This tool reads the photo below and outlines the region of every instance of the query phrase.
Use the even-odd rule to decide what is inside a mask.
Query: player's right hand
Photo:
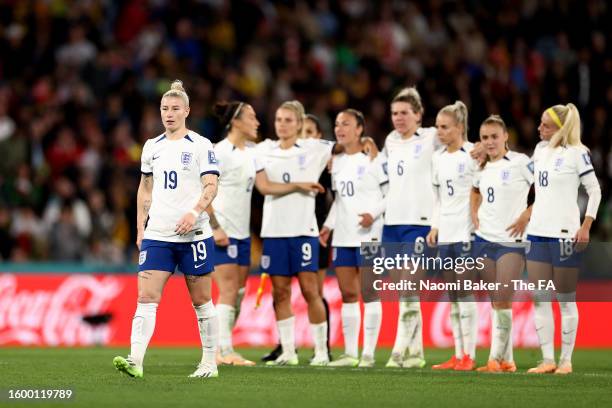
[[[307,182],[304,182],[300,183],[295,183],[299,191],[310,194],[311,193],[324,193],[325,189],[322,185],[318,183]]]
[[[438,230],[437,228],[432,228],[428,234],[426,238],[426,241],[429,247],[433,247],[437,246],[437,242]]]
[[[329,238],[331,233],[331,230],[327,227],[324,226],[321,230],[319,234],[319,240],[320,244],[324,247],[327,247]]]
[[[230,241],[229,238],[223,229],[219,227],[219,228],[213,230],[213,237],[216,245],[221,247],[225,247],[230,245]]]

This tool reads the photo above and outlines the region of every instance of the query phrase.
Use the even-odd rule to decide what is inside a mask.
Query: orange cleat
[[[571,362],[564,362],[559,365],[559,366],[554,372],[554,374],[565,375],[572,373],[572,366]]]
[[[432,364],[432,369],[437,370],[453,370],[455,367],[459,362],[459,361],[454,354],[448,361],[439,364],[433,365]]]
[[[476,368],[476,364],[474,360],[468,355],[464,355],[462,359],[458,362],[454,368],[455,371],[471,371],[475,369]]]
[[[489,360],[485,366],[477,368],[476,370],[477,372],[492,373],[498,373],[503,371],[500,363],[496,360]]]
[[[516,372],[517,368],[515,362],[513,361],[508,361],[502,360],[500,363],[501,370],[504,372]]]
[[[531,368],[526,373],[543,374],[553,373],[556,371],[557,367],[555,363],[553,362],[543,362],[545,361],[538,363],[538,366]]]

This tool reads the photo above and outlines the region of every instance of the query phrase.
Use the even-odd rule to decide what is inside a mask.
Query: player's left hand
[[[373,138],[368,136],[364,136],[360,139],[363,147],[363,151],[370,157],[370,160],[374,160],[377,156],[379,152],[379,150]]]
[[[484,146],[481,142],[475,142],[473,148],[470,153],[470,156],[480,164],[482,164],[486,158],[487,155],[486,150]]]
[[[175,232],[180,235],[184,235],[188,233],[192,230],[196,222],[196,218],[191,212],[187,212],[179,221],[175,229]]]
[[[521,237],[524,233],[530,218],[530,212],[524,211],[517,219],[514,223],[509,226],[506,230],[510,232],[510,236],[514,238],[515,237]]]
[[[357,214],[361,217],[362,217],[359,223],[359,225],[363,227],[364,228],[368,228],[373,224],[374,220],[373,216],[371,214],[367,213],[360,213],[362,214]]]
[[[584,226],[582,226],[582,227],[578,229],[574,237],[575,246],[576,252],[580,252],[587,248],[590,238],[590,233],[588,228]]]

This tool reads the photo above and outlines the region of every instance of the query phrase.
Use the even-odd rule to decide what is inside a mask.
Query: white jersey
[[[594,172],[587,148],[575,146],[549,148],[547,142],[540,142],[536,147],[533,156],[533,163],[535,190],[535,197],[530,222],[527,229],[528,234],[538,236],[557,238],[573,238],[576,232],[580,227],[580,213],[578,205],[578,189],[583,177]]]
[[[215,145],[214,149],[220,172],[218,191],[217,195],[213,202],[214,213],[221,227],[230,238],[247,239],[250,235],[251,198],[257,172],[263,169],[256,158],[255,151],[255,144],[247,143],[243,149],[237,148],[229,140],[225,139]]]
[[[163,135],[147,140],[144,146],[141,158],[141,170],[143,174],[152,174],[153,180],[152,202],[146,227],[144,233],[144,238],[169,242],[189,242],[201,240],[213,236],[208,220],[208,215],[204,211],[197,219],[193,231],[180,237],[175,231],[178,221],[183,216],[195,207],[201,197],[202,191],[201,176],[207,174],[219,175],[217,164],[212,144],[209,140],[190,130],[187,135],[178,140],[170,140]]]
[[[476,234],[488,241],[506,243],[522,241],[524,237],[511,237],[507,228],[518,219],[527,206],[527,198],[533,178],[530,168],[531,161],[526,155],[510,151],[503,158],[494,162],[487,162],[484,168],[475,172],[473,183],[474,187],[480,190],[482,200],[478,211],[479,227]]]
[[[429,128],[419,128],[410,139],[403,139],[401,134],[394,130],[386,137],[383,153],[387,158],[387,168],[389,180],[389,190],[385,200],[387,204],[384,223],[388,225],[431,225],[432,210],[434,197],[431,182],[431,174],[432,156],[439,144],[435,127]]]
[[[384,168],[385,162],[381,155],[373,162],[367,154],[360,152],[352,155],[343,154],[334,158],[332,166],[332,187],[335,191],[334,209],[333,234],[332,245],[336,247],[359,247],[362,242],[381,241],[383,222],[382,215],[385,209],[384,195],[381,187],[389,181]],[[361,213],[368,213],[374,217],[374,223],[368,228],[364,228],[359,225]]]
[[[296,144],[288,149],[281,149],[279,141],[265,141],[257,145],[257,158],[261,161],[269,181],[280,183],[303,182],[318,182],[320,176],[332,154],[333,142],[317,139],[298,139]],[[315,215],[315,195],[295,192],[281,196],[266,195],[264,201],[261,237],[287,237],[308,236],[317,237],[319,232]]]
[[[470,213],[470,194],[473,183],[473,177],[478,165],[470,156],[470,152],[473,148],[473,144],[469,142],[464,142],[463,146],[457,151],[450,153],[445,148],[435,153],[433,157],[432,180],[433,184],[438,190],[440,201],[438,207],[437,221],[438,235],[438,242],[445,243],[466,242],[470,240],[473,229]]]

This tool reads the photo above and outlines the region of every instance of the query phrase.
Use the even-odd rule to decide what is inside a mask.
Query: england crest
[[[145,263],[147,254],[147,253],[146,249],[145,251],[141,251],[139,254],[139,265],[143,265]]]
[[[261,258],[261,267],[264,269],[268,269],[270,266],[270,256],[266,255],[263,255]]]
[[[417,158],[419,157],[422,151],[423,147],[424,146],[420,143],[419,143],[414,146],[414,157]]]
[[[502,182],[505,184],[509,182],[511,173],[510,174],[510,170],[506,169],[504,169],[503,171],[502,169],[501,176]]]
[[[213,150],[209,150],[208,153],[208,158],[209,164],[218,164],[216,158],[215,154]]]
[[[181,164],[185,167],[189,166],[191,163],[193,154],[190,152],[182,152],[181,157]]]
[[[306,164],[306,155],[303,154],[298,156],[298,161],[300,169],[304,169]]]
[[[358,166],[357,169],[357,176],[360,180],[361,179],[363,175],[364,175],[366,171],[366,167],[364,166]]]
[[[229,245],[227,248],[227,253],[229,257],[233,259],[237,258],[238,254],[238,252],[237,245],[233,244],[234,245]]]

